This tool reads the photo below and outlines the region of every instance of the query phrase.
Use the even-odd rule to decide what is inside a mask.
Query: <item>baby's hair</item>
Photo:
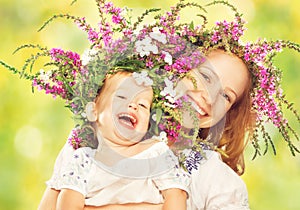
[[[95,103],[98,104],[101,99],[101,97],[102,93],[106,90],[112,85],[113,81],[117,82],[120,79],[126,76],[129,76],[133,73],[125,70],[122,70],[115,73],[110,73],[106,75],[103,81],[102,86],[100,86],[97,92],[97,95],[95,99]]]

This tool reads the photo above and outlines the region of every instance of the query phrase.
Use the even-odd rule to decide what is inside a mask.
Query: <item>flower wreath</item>
[[[271,144],[275,154],[276,151],[268,131],[264,128],[264,122],[271,122],[279,131],[288,145],[293,155],[300,150],[292,143],[292,136],[299,140],[298,135],[284,116],[283,110],[291,111],[300,123],[300,118],[298,113],[286,99],[280,86],[281,72],[272,62],[273,57],[284,48],[289,48],[300,52],[300,46],[292,42],[280,40],[274,41],[260,40],[250,43],[242,44],[240,39],[245,29],[245,23],[235,7],[226,1],[214,1],[203,6],[196,3],[187,3],[181,0],[168,12],[159,14],[154,17],[154,23],[141,26],[144,18],[151,13],[158,13],[160,9],[148,9],[133,23],[131,18],[126,12],[127,8],[121,9],[104,0],[96,0],[100,18],[99,26],[95,29],[83,18],[65,14],[54,15],[39,30],[43,29],[56,18],[64,18],[72,20],[81,30],[85,31],[91,44],[90,48],[81,56],[77,53],[56,48],[49,49],[38,45],[23,45],[15,51],[25,48],[35,48],[40,51],[26,60],[22,70],[12,67],[1,61],[1,64],[14,73],[20,74],[23,78],[32,80],[34,86],[55,97],[59,96],[66,101],[66,105],[72,112],[76,121],[76,126],[69,139],[74,148],[85,146],[97,147],[92,126],[86,119],[84,111],[86,103],[94,100],[105,79],[106,75],[125,70],[133,72],[136,80],[142,83],[153,81],[154,98],[152,108],[152,124],[150,128],[152,134],[163,140],[175,142],[182,138],[188,139],[192,149],[197,153],[202,152],[204,140],[198,138],[198,129],[194,129],[193,135],[188,135],[182,131],[182,115],[173,109],[185,107],[193,114],[194,111],[185,97],[177,98],[174,88],[179,80],[189,75],[189,71],[205,61],[205,56],[210,50],[221,48],[240,57],[247,65],[252,75],[253,81],[252,97],[253,109],[257,114],[256,127],[252,139],[252,143],[256,152],[254,156],[260,154],[259,137],[261,132],[266,145]],[[211,28],[207,28],[206,8],[216,4],[222,4],[232,9],[235,19],[231,22],[224,21],[218,22]],[[192,22],[188,23],[181,23],[179,13],[185,7],[195,7],[200,10],[198,16],[203,19],[202,24],[196,25]],[[41,57],[49,57],[50,61],[44,65],[51,70],[46,71],[32,72],[35,61]],[[184,153],[180,154],[182,164],[188,157]],[[196,163],[186,169],[190,170],[196,167]],[[205,144],[214,149],[213,145],[207,142]],[[195,126],[199,122],[195,120]]]

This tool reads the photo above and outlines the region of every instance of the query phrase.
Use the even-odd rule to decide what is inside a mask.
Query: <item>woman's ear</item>
[[[86,106],[86,113],[88,121],[93,122],[95,122],[97,120],[97,116],[96,105],[94,102],[88,102]]]

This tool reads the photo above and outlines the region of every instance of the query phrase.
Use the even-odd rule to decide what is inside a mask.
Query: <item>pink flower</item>
[[[112,18],[112,22],[116,24],[119,24],[121,22],[122,18],[122,17],[115,15],[113,15]]]
[[[83,139],[79,137],[80,132],[83,132],[78,128],[74,128],[71,132],[70,136],[68,137],[68,141],[71,146],[75,149],[78,149],[80,144],[82,140]]]

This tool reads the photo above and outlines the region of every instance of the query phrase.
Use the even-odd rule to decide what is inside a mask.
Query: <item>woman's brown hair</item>
[[[251,89],[252,81],[249,70],[249,81],[242,95],[226,114],[226,119],[224,131],[219,143],[218,148],[224,151],[226,155],[222,155],[223,161],[233,169],[237,174],[242,175],[245,169],[244,160],[244,152],[245,146],[248,141],[248,138],[252,135],[255,124],[255,115],[251,108],[252,104],[251,99]]]

